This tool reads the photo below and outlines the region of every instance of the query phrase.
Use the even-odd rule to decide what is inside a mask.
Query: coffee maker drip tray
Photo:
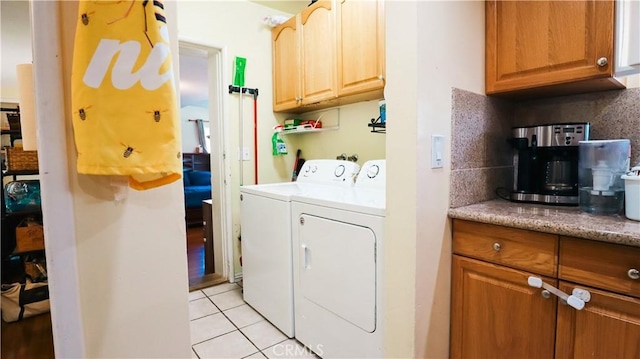
[[[556,205],[577,206],[579,202],[578,196],[555,195],[551,195],[528,193],[512,192],[510,196],[510,200],[515,202],[534,203],[547,204],[552,205]]]

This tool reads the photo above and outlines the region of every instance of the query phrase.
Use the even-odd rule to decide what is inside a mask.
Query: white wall
[[[0,1],[0,53],[1,73],[0,84],[2,85],[0,91],[0,100],[8,102],[17,102],[18,95],[16,65],[24,63],[32,63],[31,35],[29,9],[29,2],[26,0],[18,1]]]
[[[65,138],[46,138],[47,141],[66,141],[72,181],[70,185],[76,226],[75,230],[80,303],[84,332],[86,356],[111,358],[190,357],[190,345],[188,305],[188,287],[183,196],[181,181],[152,190],[139,192],[130,190],[128,198],[120,203],[113,202],[108,177],[77,175],[75,168],[75,149],[72,129],[69,121]],[[65,82],[66,119],[73,117],[70,107],[70,80],[74,33],[78,19],[77,2],[59,2],[61,9],[63,74]],[[177,61],[177,44],[175,24],[175,2],[166,2],[174,62]],[[65,280],[58,277],[50,280]],[[63,318],[54,318],[63,322]]]
[[[204,107],[192,106],[185,106],[180,109],[182,136],[182,153],[193,153],[198,145],[198,135],[196,123],[188,120],[198,119],[209,120],[209,109]],[[205,127],[209,127],[209,123],[204,123]]]
[[[294,144],[299,147],[293,148],[294,153],[297,148],[302,149],[302,157],[306,159],[319,159],[334,158],[343,153],[350,155],[357,154],[359,158],[357,163],[361,165],[368,160],[385,158],[385,146],[386,138],[384,134],[373,134],[368,126],[371,119],[379,117],[379,109],[378,100],[347,105],[339,107],[339,130],[296,135],[298,142]],[[323,125],[330,126],[332,121],[323,121]],[[289,141],[292,136],[286,136],[285,140]]]
[[[258,147],[259,183],[290,180],[291,171],[294,161],[294,153],[284,157],[273,158],[271,151],[271,142],[272,128],[278,123],[272,111],[272,87],[271,28],[264,24],[262,18],[267,15],[282,14],[272,9],[247,1],[178,1],[178,32],[180,37],[221,47],[226,47],[227,57],[224,64],[228,79],[233,79],[235,56],[247,58],[245,73],[245,87],[260,89],[257,104]],[[245,95],[243,103],[243,146],[249,148],[251,155],[251,161],[243,161],[243,180],[239,178],[239,163],[238,158],[240,138],[239,94],[225,94],[229,127],[229,139],[231,151],[228,155],[231,164],[232,208],[234,248],[236,273],[240,269],[238,260],[239,248],[238,236],[240,232],[239,223],[239,184],[254,184],[253,136],[254,102],[252,96]],[[225,88],[232,83],[224,83]]]
[[[388,85],[385,92],[389,122],[387,136],[387,156],[389,167],[387,198],[388,217],[387,252],[385,283],[388,287],[387,300],[387,357],[448,358],[449,348],[450,273],[451,259],[451,232],[447,216],[449,192],[451,125],[451,88],[455,87],[484,94],[484,3],[479,1],[455,2],[429,2],[386,2]],[[447,158],[443,169],[430,169],[431,139],[432,134],[441,134],[445,136]]]
[[[385,90],[387,126],[386,141],[387,175],[386,216],[385,250],[383,258],[385,295],[384,299],[385,357],[394,358],[414,358],[415,337],[414,332],[416,320],[415,309],[416,247],[417,170],[417,93],[418,83],[416,74],[418,70],[417,45],[418,41],[417,26],[418,22],[417,9],[417,2],[409,1],[390,2],[385,2],[386,42],[386,73],[387,79]]]

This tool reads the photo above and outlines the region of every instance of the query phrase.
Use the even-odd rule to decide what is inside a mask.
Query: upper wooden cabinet
[[[338,92],[340,96],[370,91],[384,88],[385,70],[384,1],[338,0],[338,79]]]
[[[335,13],[332,9],[332,1],[318,1],[312,6],[307,8],[299,15],[301,27],[300,33],[301,64],[300,69],[302,81],[301,86],[301,105],[306,105],[325,100],[333,99],[337,96],[336,81],[336,55],[335,40],[336,36],[335,29]]]
[[[383,1],[329,0],[319,0],[291,19],[272,30],[274,111],[303,112],[355,102],[382,98],[382,90],[384,86],[384,38]]]
[[[272,30],[274,106],[274,111],[285,111],[299,108],[311,104],[337,98],[336,57],[336,50],[335,41],[336,37],[335,16],[333,9],[333,1],[324,1],[320,0],[310,6],[297,15]]]
[[[486,1],[486,94],[533,95],[553,95],[586,92],[591,91],[624,88],[613,76],[614,18],[614,0],[587,0],[583,1]]]
[[[298,106],[299,100],[300,76],[298,43],[297,24],[296,16],[292,18],[272,30],[273,76],[273,89],[274,111],[284,110]]]

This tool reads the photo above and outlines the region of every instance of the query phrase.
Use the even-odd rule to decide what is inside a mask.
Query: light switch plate
[[[442,168],[444,161],[444,135],[432,135],[431,158],[431,168]]]
[[[250,159],[250,149],[247,147],[243,147],[242,150],[242,160],[245,161],[249,161]]]

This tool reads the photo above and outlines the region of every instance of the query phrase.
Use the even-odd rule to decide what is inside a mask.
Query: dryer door
[[[300,282],[303,298],[338,316],[368,332],[373,332],[376,328],[375,310],[376,306],[376,240],[374,232],[366,227],[310,215],[302,214],[298,222],[300,261]]]

